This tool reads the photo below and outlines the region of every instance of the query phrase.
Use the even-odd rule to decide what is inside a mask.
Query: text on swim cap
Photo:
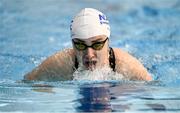
[[[100,25],[101,24],[109,24],[109,22],[106,17],[106,16],[102,14],[103,15],[99,14]]]
[[[70,30],[72,30],[72,25],[73,21],[72,19],[70,26]]]

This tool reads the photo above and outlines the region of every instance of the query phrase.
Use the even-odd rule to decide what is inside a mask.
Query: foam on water
[[[90,70],[80,70],[82,69],[75,70],[77,71],[73,74],[74,80],[101,80],[99,81],[106,80],[120,80],[124,79],[123,75],[117,73],[112,71],[109,67],[105,66],[101,68],[97,68],[92,71]]]

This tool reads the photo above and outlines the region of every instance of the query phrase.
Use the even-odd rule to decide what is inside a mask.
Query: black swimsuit
[[[110,67],[114,70],[112,71],[115,71],[115,64],[116,66],[115,61],[115,57],[113,49],[110,47],[109,56],[109,63]],[[76,56],[75,59],[75,64],[74,65],[75,69],[78,69],[78,66],[79,64]]]

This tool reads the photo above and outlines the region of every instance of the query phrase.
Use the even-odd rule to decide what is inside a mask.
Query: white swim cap
[[[71,32],[71,36],[73,40],[75,38],[82,39],[88,39],[88,38],[100,35],[106,35],[108,38],[110,35],[110,29],[109,22],[106,17],[103,13],[95,9],[91,8],[86,8],[82,10],[81,9],[80,13],[78,13],[72,21],[71,24],[70,28]]]

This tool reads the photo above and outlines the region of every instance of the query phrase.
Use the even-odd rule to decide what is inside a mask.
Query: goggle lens
[[[105,40],[101,42],[97,42],[93,44],[90,46],[89,46],[85,44],[80,42],[76,42],[73,40],[74,45],[76,48],[76,49],[80,50],[84,50],[88,48],[89,47],[93,48],[95,50],[101,50],[103,47],[105,43],[108,38],[105,39]]]

